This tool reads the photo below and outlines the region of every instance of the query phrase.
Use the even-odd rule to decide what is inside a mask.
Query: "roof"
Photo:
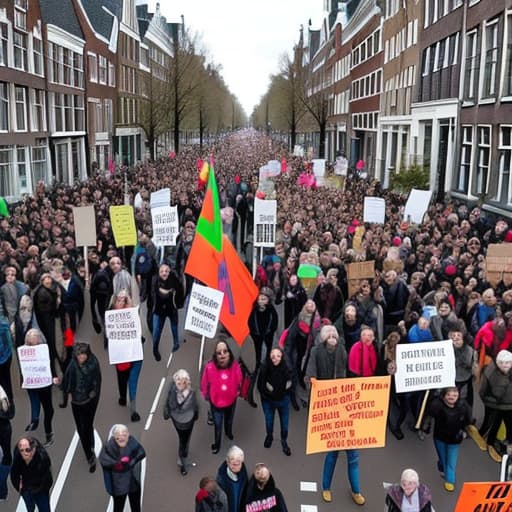
[[[112,32],[113,18],[111,13],[118,17],[119,20],[121,16],[121,4],[122,0],[81,0],[82,5],[95,32],[109,40]]]
[[[40,5],[42,20],[45,24],[52,24],[73,35],[81,39],[84,39],[84,37],[74,9],[72,4],[72,0],[40,0]]]

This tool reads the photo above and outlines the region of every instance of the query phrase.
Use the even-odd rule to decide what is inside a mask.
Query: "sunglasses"
[[[19,452],[22,453],[31,453],[33,450],[33,448],[31,447],[27,448],[19,448]]]

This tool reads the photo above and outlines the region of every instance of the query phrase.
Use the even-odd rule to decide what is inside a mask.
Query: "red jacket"
[[[494,341],[495,335],[492,329],[493,321],[487,321],[478,331],[474,340],[474,348],[478,351],[480,348],[482,342],[486,348],[486,353],[494,359],[500,350],[509,350],[512,346],[512,331],[507,328],[504,340],[497,346],[494,345]]]

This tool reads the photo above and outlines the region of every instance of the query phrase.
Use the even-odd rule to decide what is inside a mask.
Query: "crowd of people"
[[[290,408],[308,407],[309,380],[390,375],[396,373],[396,345],[452,339],[456,364],[456,387],[433,392],[419,427],[415,428],[424,392],[400,394],[392,388],[388,428],[399,441],[404,438],[402,427],[408,416],[419,437],[423,439],[434,421],[433,438],[446,491],[454,491],[458,447],[467,433],[498,463],[504,449],[497,436],[502,421],[506,428],[505,439],[512,434],[512,385],[508,376],[512,365],[512,274],[504,273],[490,282],[484,266],[488,244],[512,243],[512,230],[505,218],[492,219],[476,206],[471,208],[450,198],[430,205],[420,225],[403,218],[405,198],[394,191],[382,190],[378,181],[347,177],[342,186],[305,186],[299,176],[312,170],[302,158],[290,155],[282,145],[252,131],[241,131],[220,141],[206,152],[194,146],[134,169],[119,168],[113,173],[99,173],[76,186],[38,184],[35,194],[23,198],[0,223],[0,398],[5,395],[7,406],[0,414],[0,499],[7,496],[6,480],[10,470],[13,486],[21,492],[29,510],[47,510],[45,500],[52,483],[49,469],[46,480],[34,487],[17,485],[16,468],[50,466],[46,449],[54,443],[52,387],[60,386],[63,408],[69,401],[90,471],[95,472],[93,422],[101,394],[101,368],[89,345],[74,339],[85,308],[85,287],[90,285],[90,305],[94,330],[103,333],[106,348],[105,312],[146,302],[146,327],[151,335],[154,360],[161,361],[161,333],[168,317],[173,337],[172,352],[178,351],[184,338],[178,329],[178,313],[186,304],[192,281],[184,272],[204,194],[204,185],[198,177],[205,158],[215,166],[224,229],[250,267],[253,242],[254,197],[265,197],[258,187],[258,169],[270,160],[280,160],[282,172],[274,178],[278,220],[275,248],[265,250],[254,277],[260,291],[248,321],[255,352],[254,385],[260,395],[266,430],[265,449],[273,445],[275,411],[279,418],[281,451],[289,457],[288,426]],[[240,448],[232,446],[216,478],[203,477],[196,500],[197,510],[237,511],[242,499],[250,511],[250,503],[273,496],[275,510],[286,511],[285,501],[266,465],[257,466],[249,479]],[[214,427],[212,454],[221,451],[223,433],[231,442],[236,400],[244,377],[227,337],[218,339],[211,359],[204,366],[198,389],[210,408],[209,421]],[[140,489],[126,473],[136,471],[146,452],[122,424],[114,427],[99,462],[111,476],[107,490],[114,498],[114,511],[122,510],[125,499],[140,503]],[[30,418],[25,435],[11,449],[10,421],[15,413],[12,377],[16,372],[16,348],[47,344],[52,379],[43,386],[29,388]],[[182,476],[189,474],[188,451],[200,399],[186,369],[175,373],[165,404],[164,417],[172,421],[179,439],[178,460]],[[153,245],[149,193],[169,186],[177,206],[181,230],[176,247],[160,248]],[[115,247],[108,208],[127,199],[133,204],[138,236],[136,247]],[[136,405],[137,388],[143,360],[116,364],[120,406],[130,405],[130,421],[140,421]],[[411,487],[416,496],[406,510],[431,510],[417,504],[430,502],[430,495],[410,469],[399,486],[391,489],[387,501],[390,510],[402,510],[400,500],[409,500]],[[84,252],[75,247],[73,206],[95,205],[97,244]],[[386,202],[385,224],[363,223],[363,197],[382,196]],[[348,474],[353,502],[360,505],[366,503],[359,484],[358,450],[347,450]],[[332,501],[331,482],[338,451],[326,454],[322,482],[323,500]],[[347,264],[373,260],[375,275],[355,282],[348,280]],[[475,387],[485,406],[485,419],[478,430],[472,413]],[[297,272],[304,263],[320,269],[314,281],[302,282]],[[45,445],[30,434],[39,427],[41,405],[44,413]],[[279,330],[278,305],[282,304],[284,332]]]

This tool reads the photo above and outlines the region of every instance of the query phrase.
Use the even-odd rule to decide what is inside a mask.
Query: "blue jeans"
[[[358,450],[345,450],[347,457],[347,462],[348,476],[352,492],[357,494],[360,493],[359,468],[358,459],[359,461]],[[336,450],[327,453],[324,462],[322,478],[322,486],[323,490],[330,490],[332,481],[332,479],[336,464],[340,451]]]
[[[169,318],[170,322],[171,330],[173,337],[173,348],[179,347],[178,324],[178,314],[177,310],[173,310],[167,314],[160,315],[155,313],[153,315],[153,347],[158,349],[162,332],[163,330],[166,318]]]
[[[286,442],[288,434],[289,410],[290,402],[290,398],[287,393],[281,400],[269,400],[262,397],[261,402],[264,414],[266,431],[267,435],[273,435],[275,412],[277,410],[279,415],[281,431],[281,440]]]
[[[459,449],[460,444],[449,444],[434,438],[435,447],[439,458],[438,468],[443,470],[445,474],[445,481],[452,484],[455,484],[455,474]]]
[[[39,493],[35,494],[30,492],[21,493],[28,512],[34,512],[37,505],[38,512],[50,512],[50,506],[49,493]]]

